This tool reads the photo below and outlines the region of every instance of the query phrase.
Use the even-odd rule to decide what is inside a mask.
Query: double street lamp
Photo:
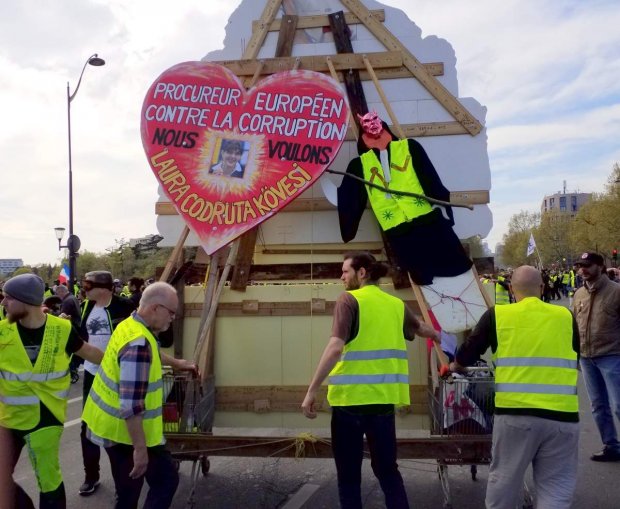
[[[61,241],[64,234],[64,228],[59,227],[55,228],[56,237],[60,248],[68,248],[69,266],[70,271],[69,276],[68,287],[72,292],[76,277],[76,263],[77,253],[80,247],[80,241],[73,231],[73,195],[72,172],[72,156],[71,133],[71,103],[74,99],[79,89],[87,65],[97,66],[96,67],[105,65],[105,61],[95,53],[86,60],[82,70],[75,90],[71,94],[69,82],[67,82],[67,104],[68,138],[69,185],[69,235],[65,246],[61,246]]]

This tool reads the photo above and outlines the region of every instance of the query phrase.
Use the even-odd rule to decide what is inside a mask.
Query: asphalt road
[[[196,483],[195,499],[197,508],[207,507],[221,509],[322,509],[338,508],[337,490],[333,460],[303,460],[260,458],[212,457],[210,473],[205,477],[199,475]],[[589,409],[589,400],[580,381],[581,432],[579,450],[579,477],[573,508],[620,509],[620,463],[608,464],[591,462],[588,456],[601,448],[600,440]],[[102,455],[102,476],[100,489],[92,496],[87,498],[78,496],[77,491],[83,480],[79,434],[79,418],[81,410],[81,384],[72,385],[67,421],[61,449],[61,462],[67,492],[68,508],[110,509],[113,505],[114,488],[106,454]],[[412,508],[442,508],[444,502],[443,493],[437,475],[435,462],[431,460],[406,460],[399,462]],[[469,466],[448,468],[454,509],[475,509],[484,507],[484,495],[488,470],[486,466],[479,466],[477,480],[472,482]],[[370,468],[370,462],[366,460],[363,467],[363,496],[365,509],[376,509],[384,507],[382,492]],[[185,508],[192,486],[191,477],[192,463],[183,461],[180,468],[181,483],[172,508],[177,509]],[[37,497],[36,485],[27,456],[24,452],[15,472],[15,478],[31,496]]]

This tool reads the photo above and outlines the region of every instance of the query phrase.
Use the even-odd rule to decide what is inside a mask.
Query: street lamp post
[[[69,267],[70,271],[69,278],[69,289],[73,292],[76,274],[76,264],[77,252],[80,246],[80,242],[78,237],[74,235],[73,226],[73,195],[72,172],[72,155],[71,132],[71,103],[74,99],[79,89],[87,65],[98,66],[104,66],[106,62],[95,53],[86,60],[82,70],[75,90],[71,94],[69,82],[67,82],[67,104],[68,138],[69,187],[69,234],[66,247],[69,252]],[[59,249],[61,248],[60,244],[61,236],[59,240]]]

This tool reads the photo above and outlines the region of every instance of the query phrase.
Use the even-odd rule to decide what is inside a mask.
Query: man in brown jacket
[[[580,363],[592,408],[593,416],[605,447],[600,451],[595,453],[590,457],[594,461],[620,461],[620,443],[617,436],[613,413],[620,421],[620,285],[613,282],[607,277],[602,256],[596,253],[584,253],[576,264],[579,268],[585,284],[575,292],[573,308],[580,334]]]

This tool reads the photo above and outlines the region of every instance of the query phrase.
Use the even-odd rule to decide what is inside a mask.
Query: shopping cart
[[[460,439],[474,435],[483,438],[491,444],[493,427],[495,394],[495,382],[492,370],[482,361],[475,366],[466,368],[463,375],[453,374],[445,378],[439,378],[436,373],[432,374],[429,386],[429,401],[431,417],[431,435],[443,438],[447,441]],[[437,471],[444,496],[444,508],[452,509],[452,499],[448,474],[448,465],[469,465],[472,481],[477,480],[478,465],[488,465],[491,460],[490,454],[474,458],[461,459],[457,458],[437,458]],[[532,498],[528,488],[524,485],[523,509],[533,508]]]
[[[201,430],[201,426],[197,414],[198,405],[202,398],[202,391],[200,383],[193,372],[174,373],[168,372],[163,374],[163,429],[165,437],[176,434],[195,434],[200,433],[211,434],[210,432]],[[185,451],[172,453],[178,469],[182,461],[192,461],[191,480],[191,486],[187,502],[188,509],[194,507],[194,499],[196,484],[200,474],[206,476],[210,468],[210,462],[206,455],[198,451]]]

